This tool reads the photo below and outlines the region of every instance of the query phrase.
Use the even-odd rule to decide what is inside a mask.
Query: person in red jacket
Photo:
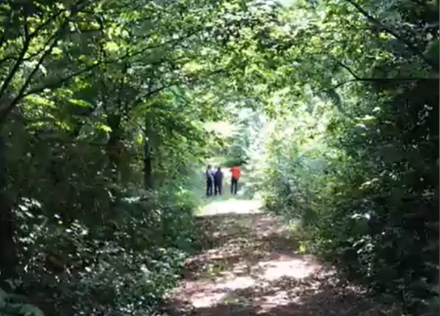
[[[232,175],[231,182],[231,187],[230,189],[232,194],[236,195],[237,193],[238,185],[238,181],[240,177],[241,173],[241,171],[239,167],[237,166],[233,166],[230,170]]]

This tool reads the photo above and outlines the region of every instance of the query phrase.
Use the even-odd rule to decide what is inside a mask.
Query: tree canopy
[[[357,0],[278,1],[201,0],[197,1],[7,0],[0,3],[0,282],[0,312],[6,315],[107,315],[113,311],[125,315],[151,315],[179,276],[185,255],[197,248],[197,233],[192,214],[201,202],[201,172],[207,159],[220,151],[235,163],[244,161],[256,187],[262,192],[268,210],[301,223],[303,247],[331,261],[348,277],[364,283],[380,296],[398,302],[413,315],[434,315],[438,305],[438,6],[438,1],[401,0],[383,1]],[[228,121],[238,129],[225,139],[208,129],[208,123]]]

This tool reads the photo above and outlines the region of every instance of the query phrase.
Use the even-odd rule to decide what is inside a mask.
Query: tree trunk
[[[118,182],[120,165],[121,144],[120,141],[121,134],[120,127],[121,119],[120,115],[108,115],[107,123],[111,129],[106,147],[106,153],[109,160],[110,166],[110,170],[112,177],[113,184]]]
[[[4,280],[16,277],[16,268],[18,264],[18,259],[17,246],[14,241],[15,225],[12,202],[8,192],[8,173],[6,156],[7,150],[6,142],[2,134],[0,134],[0,274],[1,286],[4,286]]]
[[[146,140],[144,146],[144,183],[145,189],[149,190],[153,188],[152,163],[152,153],[151,142],[150,140]]]
[[[153,189],[153,165],[152,152],[153,148],[152,147],[151,118],[149,114],[147,114],[145,120],[145,127],[144,134],[145,132],[144,155],[144,183],[145,189],[149,190]]]

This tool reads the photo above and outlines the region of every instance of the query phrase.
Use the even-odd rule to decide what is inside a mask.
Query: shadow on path
[[[296,245],[286,232],[286,228],[275,218],[263,213],[254,213],[236,214],[242,206],[257,207],[256,201],[233,201],[228,205],[219,206],[220,210],[207,212],[209,215],[197,218],[198,225],[205,233],[204,240],[206,248],[203,252],[190,258],[186,263],[186,270],[184,279],[169,298],[166,315],[203,315],[207,316],[222,315],[282,315],[351,315],[393,315],[389,312],[385,313],[367,299],[365,294],[359,287],[341,286],[331,269],[321,263],[312,255],[301,255],[296,252]],[[234,206],[237,211],[231,211]]]

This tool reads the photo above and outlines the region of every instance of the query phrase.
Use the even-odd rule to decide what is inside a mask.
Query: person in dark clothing
[[[215,195],[221,195],[222,193],[222,189],[223,173],[220,167],[218,167],[218,168],[214,175],[214,189]]]
[[[214,171],[210,165],[209,164],[205,172],[206,180],[206,194],[209,198],[210,195],[211,197],[213,193],[214,177]]]

